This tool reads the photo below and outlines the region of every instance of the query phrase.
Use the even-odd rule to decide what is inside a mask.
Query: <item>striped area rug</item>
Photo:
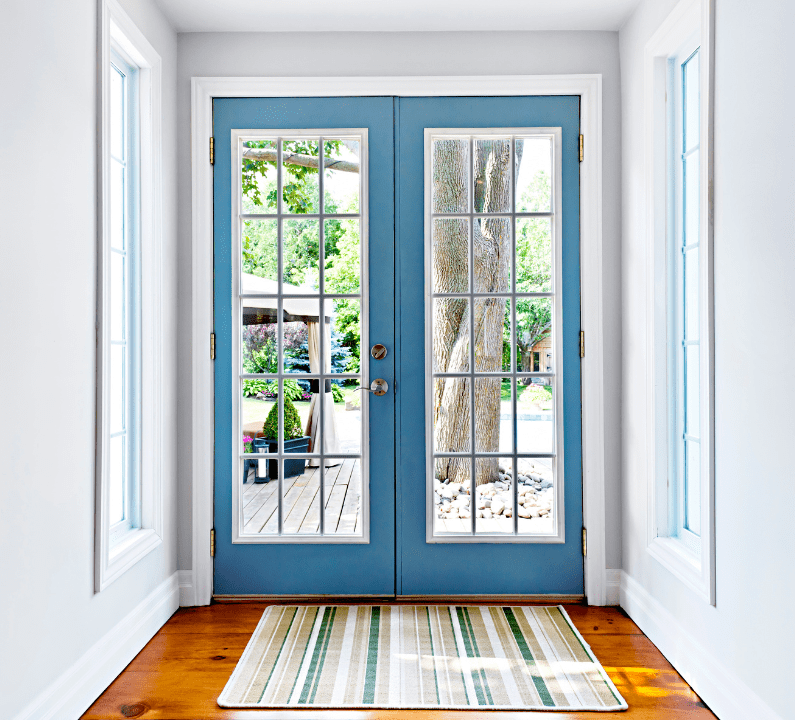
[[[217,701],[224,708],[437,708],[442,709],[581,710],[614,711],[628,707],[562,607],[428,606],[268,606],[231,677]]]

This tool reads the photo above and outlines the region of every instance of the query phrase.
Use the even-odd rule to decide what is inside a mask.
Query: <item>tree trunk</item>
[[[470,367],[469,340],[472,322],[475,371],[502,371],[503,327],[506,309],[506,298],[478,298],[471,309],[467,299],[436,299],[433,314],[434,372],[468,372]],[[479,292],[507,292],[510,288],[510,267],[511,263],[510,220],[506,218],[475,219],[472,230],[474,291]],[[435,381],[433,401],[434,440],[436,452],[465,452],[471,449],[470,418],[470,378],[439,378]],[[509,140],[474,142],[474,210],[481,213],[510,211],[511,173]],[[469,286],[468,228],[464,219],[436,220],[433,230],[432,280],[435,292],[466,292]],[[466,190],[468,174],[468,141],[445,140],[434,142],[433,190],[434,212],[466,212]],[[474,415],[475,449],[478,453],[499,451],[501,380],[496,378],[477,378],[474,390]],[[464,457],[437,461],[438,478],[467,483],[471,472],[470,461]],[[497,480],[498,458],[478,459],[475,472],[476,485]]]

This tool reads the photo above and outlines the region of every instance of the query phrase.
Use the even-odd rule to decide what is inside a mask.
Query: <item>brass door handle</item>
[[[374,380],[373,380],[369,388],[365,386],[361,386],[355,389],[355,391],[362,390],[373,393],[374,395],[381,396],[387,393],[389,388],[388,383],[383,379],[379,378]]]

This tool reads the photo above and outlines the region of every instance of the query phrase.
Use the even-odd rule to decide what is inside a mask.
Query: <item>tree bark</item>
[[[506,298],[477,298],[472,309],[467,299],[436,299],[433,311],[434,321],[433,333],[434,371],[439,372],[468,372],[470,367],[469,340],[472,322],[475,371],[498,372],[502,370],[503,326],[506,308]],[[510,218],[476,218],[472,230],[474,291],[479,292],[507,292],[510,288],[511,245],[510,238]],[[471,448],[470,382],[468,378],[436,378],[433,399],[434,441],[436,452],[466,452]],[[474,142],[473,175],[473,208],[478,213],[510,212],[511,173],[509,140]],[[465,219],[436,220],[433,230],[432,278],[435,292],[466,292],[469,286],[469,235]],[[468,142],[457,139],[434,142],[433,190],[434,212],[467,212]],[[474,412],[475,451],[494,452],[499,450],[501,378],[477,378],[475,383]],[[466,457],[436,461],[439,478],[468,483],[472,467]],[[476,462],[475,480],[478,485],[498,479],[498,458],[482,458]]]

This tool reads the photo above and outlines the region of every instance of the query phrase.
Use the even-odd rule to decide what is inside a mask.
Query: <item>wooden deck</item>
[[[361,531],[361,473],[360,460],[346,459],[339,465],[326,468],[325,483],[325,534],[353,534]],[[283,483],[283,534],[318,534],[320,524],[320,468],[307,468],[302,475],[286,478]],[[243,490],[244,533],[274,534],[278,532],[277,498],[279,484],[277,480],[256,485],[253,481],[244,483]]]
[[[355,710],[335,711],[311,709],[299,710],[221,709],[216,701],[240,657],[266,606],[262,603],[235,603],[181,609],[175,614],[82,717],[86,720],[107,720],[133,717],[145,720],[453,720],[540,718],[548,720],[605,720],[610,717],[620,720],[717,720],[714,715],[638,628],[620,609],[566,605],[567,612],[629,705],[629,711],[609,713],[577,712],[522,712],[470,710]],[[521,604],[512,596],[508,604]]]

